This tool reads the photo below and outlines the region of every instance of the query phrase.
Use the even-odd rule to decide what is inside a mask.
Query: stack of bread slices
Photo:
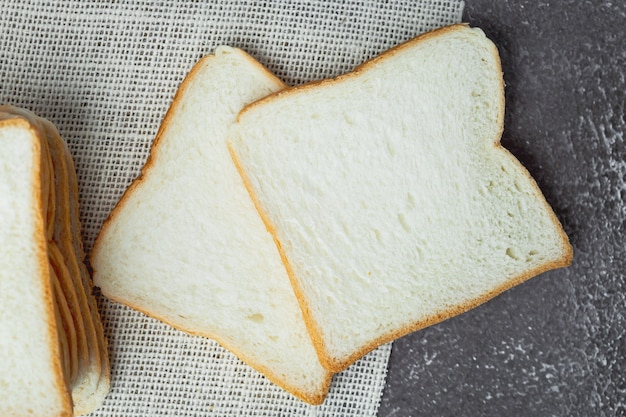
[[[100,406],[109,390],[110,378],[108,354],[96,303],[92,293],[92,282],[85,266],[78,215],[78,187],[73,161],[65,143],[51,123],[27,111],[2,105],[0,114],[0,317],[0,416],[68,416],[86,414]]]
[[[535,275],[571,263],[572,250],[560,224],[527,170],[498,143],[503,129],[504,87],[497,50],[480,30],[458,24],[423,35],[393,49],[338,78],[289,88],[239,48],[222,47],[200,61],[182,84],[155,138],[148,161],[104,224],[91,256],[95,284],[109,297],[190,333],[213,338],[284,389],[312,404],[323,403],[333,376],[379,345],[462,312]],[[63,375],[68,383],[56,382],[60,392],[80,379],[83,362],[89,366],[93,390],[107,379],[105,356],[87,279],[72,281],[60,266],[60,259],[75,259],[81,248],[76,243],[75,200],[64,201],[63,169],[57,168],[57,197],[49,197],[52,181],[45,151],[49,145],[52,155],[65,155],[49,133],[43,133],[37,122],[23,117],[7,122],[25,137],[17,144],[3,138],[11,150],[2,169],[10,169],[13,158],[30,158],[31,164],[18,175],[3,174],[3,187],[13,187],[16,207],[1,207],[20,220],[23,226],[9,228],[17,247],[29,247],[29,263],[3,251],[9,271],[28,264],[29,286],[22,278],[11,287],[13,307],[2,306],[10,316],[20,305],[35,305],[51,293],[57,302],[31,314],[29,334],[15,333],[48,352],[51,370],[36,375]],[[63,354],[52,352],[55,339],[60,340]],[[90,325],[73,335],[79,320]],[[15,369],[33,364],[13,363]],[[70,211],[57,214],[53,207]]]

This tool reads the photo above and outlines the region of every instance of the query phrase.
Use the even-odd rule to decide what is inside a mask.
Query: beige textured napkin
[[[150,144],[181,80],[199,58],[222,44],[243,48],[290,85],[338,75],[392,46],[437,27],[460,21],[464,2],[452,0],[346,1],[154,1],[1,1],[0,26],[0,102],[22,106],[54,122],[69,145],[75,159],[79,179],[82,221],[86,250],[90,250],[101,225],[129,183],[136,177],[148,154]],[[112,390],[103,406],[94,416],[375,416],[385,379],[391,344],[379,348],[336,377],[324,406],[310,407],[277,388],[211,340],[189,336],[130,309],[99,298],[112,364]]]

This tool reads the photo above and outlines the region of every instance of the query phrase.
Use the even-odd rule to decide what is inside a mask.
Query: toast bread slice
[[[91,255],[95,283],[108,298],[129,306],[185,332],[213,339],[279,386],[305,401],[315,404],[323,402],[333,375],[321,366],[308,335],[301,312],[276,248],[257,213],[233,164],[225,143],[227,131],[244,105],[286,86],[248,55],[236,48],[221,47],[197,63],[181,85],[162,123],[140,177],[131,184],[103,226]]]
[[[475,307],[511,287],[547,270],[570,265],[573,252],[564,230],[533,179],[516,158],[500,145],[504,115],[504,84],[497,48],[479,29],[458,24],[430,32],[398,46],[342,76],[275,93],[244,108],[229,136],[229,149],[259,213],[276,241],[323,365],[334,373],[342,370],[375,347]]]

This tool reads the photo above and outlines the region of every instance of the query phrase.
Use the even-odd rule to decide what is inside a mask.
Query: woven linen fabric
[[[339,75],[387,49],[418,34],[460,20],[464,2],[451,0],[350,1],[237,1],[219,0],[211,2],[121,1],[76,1],[2,1],[0,51],[0,102],[20,106],[52,121],[66,140],[75,159],[79,183],[84,246],[88,254],[104,220],[147,159],[150,145],[180,83],[193,64],[220,44],[241,47],[290,85]],[[375,416],[383,388],[391,344],[380,347],[335,377],[324,405],[313,408],[279,389],[210,339],[189,336],[133,310],[99,297],[99,304],[109,346],[112,368],[112,390],[95,416]]]

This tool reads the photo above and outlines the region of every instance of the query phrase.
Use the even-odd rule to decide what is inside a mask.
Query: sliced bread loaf
[[[573,253],[563,229],[529,173],[499,142],[503,126],[504,102],[503,81],[497,49],[480,30],[459,24],[429,33],[392,49],[345,76],[280,92],[244,108],[230,133],[229,146],[233,157],[256,204],[281,253],[323,365],[336,373],[376,346],[469,309],[539,273],[569,264]]]
[[[42,161],[42,145],[37,131],[25,120],[0,115],[0,213],[0,350],[0,415],[7,416],[41,415],[56,416],[72,416],[71,396],[65,378],[65,365],[68,358],[67,349],[63,349],[58,333],[63,331],[58,320],[60,314],[54,301],[55,292],[50,274],[47,252],[45,204],[42,197],[47,186]],[[64,337],[63,346],[67,347],[67,341]]]
[[[77,415],[90,413],[101,405],[109,389],[109,366],[106,345],[92,291],[91,280],[84,266],[78,214],[78,198],[75,172],[69,151],[51,123],[27,111],[9,106],[0,106],[0,154],[2,158],[0,232],[0,270],[3,296],[0,347],[1,367],[0,385],[8,389],[0,391],[0,415]],[[48,324],[49,331],[46,348],[39,339],[47,334],[36,328],[37,322],[29,311],[52,305],[52,313],[45,309],[39,312],[38,321]],[[13,373],[21,357],[11,358],[12,353],[20,352],[31,366],[23,366],[18,377]],[[60,368],[55,368],[56,375],[35,369],[45,367],[50,359]],[[40,271],[29,270],[29,265],[43,258]],[[32,353],[31,349],[37,345],[48,352]],[[57,386],[51,390],[50,379],[54,377]],[[36,159],[34,168],[29,162],[30,158]],[[26,199],[29,190],[33,193],[30,200]],[[27,248],[35,244],[37,252]],[[13,309],[15,302],[20,303],[20,308]],[[23,291],[31,296],[24,299]],[[24,153],[24,149],[30,149],[31,154]]]
[[[321,366],[307,332],[301,312],[280,257],[254,206],[230,157],[226,144],[226,132],[244,105],[283,88],[283,84],[249,56],[238,49],[221,47],[198,63],[182,84],[152,146],[149,158],[140,176],[129,188],[104,224],[91,255],[95,283],[107,297],[132,307],[188,333],[213,338],[276,384],[306,401],[316,404],[322,402],[328,390],[332,374]]]

